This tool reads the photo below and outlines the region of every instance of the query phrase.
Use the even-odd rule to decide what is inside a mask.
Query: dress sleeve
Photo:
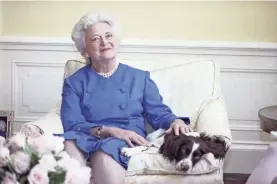
[[[91,122],[87,122],[81,111],[80,103],[80,99],[76,91],[72,85],[69,78],[66,78],[64,81],[62,94],[61,115],[61,119],[64,130],[64,132],[71,131],[78,131],[83,132],[90,133],[90,129],[93,127],[100,126],[96,124]]]
[[[171,123],[176,119],[181,119],[187,124],[191,123],[188,117],[177,117],[168,106],[163,103],[163,99],[159,92],[159,91],[156,84],[150,77],[150,73],[146,71],[145,86],[144,91],[143,106],[145,113],[145,115],[146,119],[151,126],[156,130],[160,128],[164,129],[168,129],[169,128]]]

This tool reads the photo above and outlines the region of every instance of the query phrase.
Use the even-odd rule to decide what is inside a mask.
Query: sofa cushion
[[[85,60],[83,59],[79,59],[81,60],[69,60],[66,62],[64,74],[64,78],[65,78],[71,75],[77,71],[79,69],[85,66]]]
[[[150,71],[150,75],[157,85],[162,96],[165,104],[167,104],[177,116],[186,116],[190,117],[192,127],[194,127],[197,119],[200,113],[212,98],[216,98],[220,95],[219,78],[219,67],[216,62],[209,60],[190,60],[170,59],[170,61],[163,61],[155,59],[151,60],[140,59],[120,58],[120,62],[139,69]],[[85,65],[85,59],[81,60],[70,60],[66,63],[65,72],[65,77],[69,76]],[[60,105],[59,103],[56,112],[59,113]]]
[[[155,153],[144,153],[132,156],[129,162],[128,169],[126,174],[127,176],[142,175],[193,175],[206,174],[214,172],[218,170],[222,167],[224,161],[217,159],[214,158],[213,154],[209,153],[203,156],[198,163],[194,166],[192,170],[187,172],[183,172],[176,170],[174,161],[173,163],[164,158],[161,154]]]
[[[150,77],[155,81],[162,96],[165,104],[169,106],[177,116],[188,116],[192,117],[198,113],[205,103],[205,102],[210,100],[214,96],[218,96],[218,82],[216,72],[217,66],[215,62],[211,60],[182,60],[178,59],[167,61],[154,60],[132,59],[123,59],[123,57],[120,61],[130,66],[143,70],[150,71]]]
[[[208,174],[198,175],[185,175],[187,176],[179,175],[146,175],[128,176],[126,178],[126,184],[224,184],[224,183],[221,170],[217,170],[217,171]]]
[[[210,60],[183,60],[177,59],[166,62],[158,60],[129,59],[120,58],[120,62],[139,69],[150,71],[150,75],[157,85],[162,96],[165,104],[169,106],[177,116],[188,116],[192,117],[203,108],[203,104],[211,99],[211,97],[219,95],[219,87],[217,74],[218,66],[214,61]],[[69,76],[85,65],[85,60],[69,60],[66,64],[64,77]]]

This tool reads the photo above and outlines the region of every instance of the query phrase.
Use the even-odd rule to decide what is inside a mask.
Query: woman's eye
[[[110,38],[114,35],[110,34],[109,34],[105,37]]]
[[[91,40],[94,42],[100,39],[97,37],[95,37]]]

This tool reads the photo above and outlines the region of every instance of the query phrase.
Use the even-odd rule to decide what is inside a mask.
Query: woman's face
[[[113,30],[111,26],[104,22],[100,22],[96,24],[95,24],[89,29],[88,30],[87,29],[85,41],[86,39],[86,51],[90,56],[93,60],[103,61],[104,60],[110,60],[116,57],[119,42],[118,41],[115,36]]]

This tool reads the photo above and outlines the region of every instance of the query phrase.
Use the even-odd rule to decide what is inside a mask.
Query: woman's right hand
[[[131,147],[135,147],[134,144],[138,146],[148,146],[150,143],[143,137],[139,135],[135,132],[134,131],[126,130],[114,127],[109,127],[107,130],[110,136],[115,137],[119,139],[123,140]]]

